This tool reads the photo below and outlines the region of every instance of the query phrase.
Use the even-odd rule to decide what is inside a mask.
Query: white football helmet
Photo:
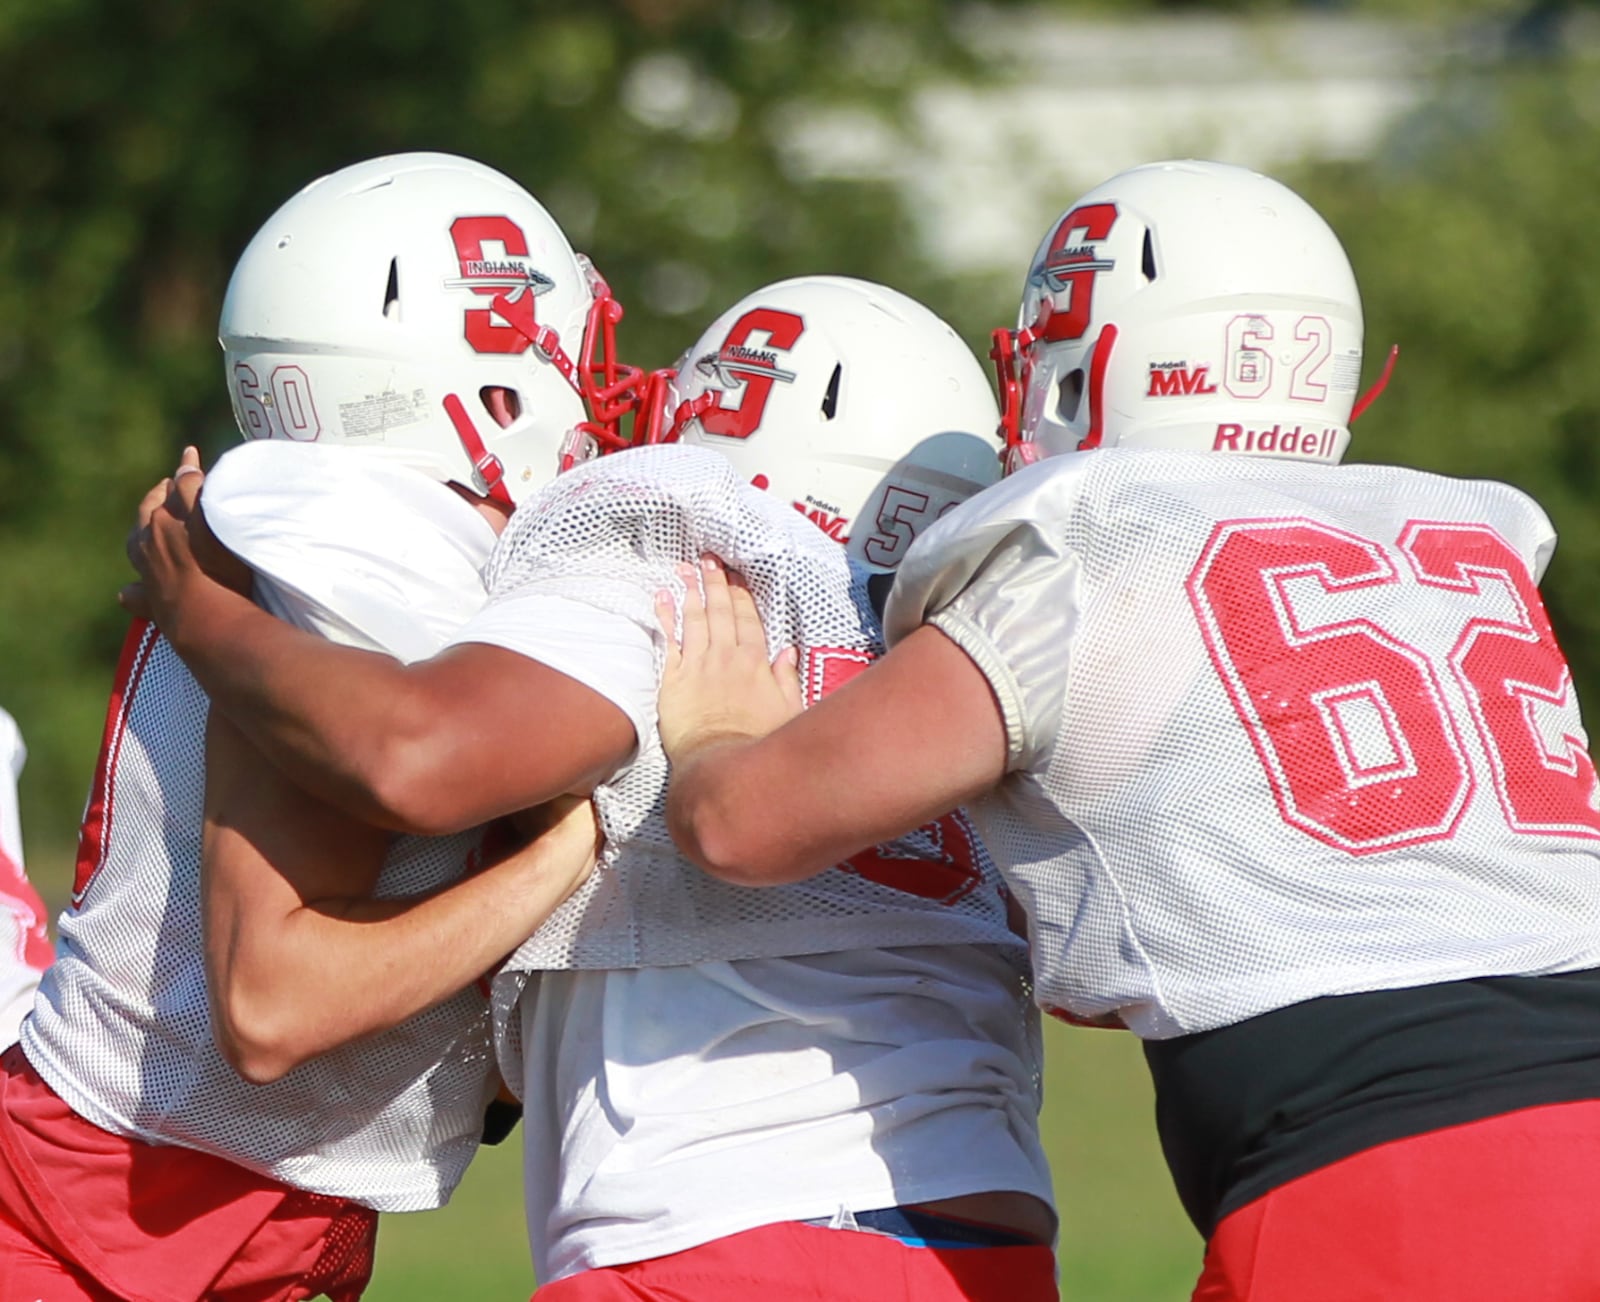
[[[715,448],[754,484],[787,500],[872,569],[892,570],[923,527],[1000,476],[998,410],[983,366],[952,328],[915,300],[879,284],[837,276],[810,276],[777,282],[747,296],[717,318],[665,379],[647,441],[660,437]]]
[[[1133,167],[1090,191],[1055,221],[1034,257],[1023,293],[1018,331],[996,331],[994,356],[1000,376],[1009,468],[1044,455],[1100,446],[1222,450],[1335,464],[1346,450],[1362,356],[1363,321],[1358,289],[1345,252],[1329,226],[1305,201],[1282,184],[1244,168],[1211,162],[1175,161]]]
[[[316,180],[280,208],[253,238],[234,269],[218,326],[236,418],[245,437],[334,442],[377,448],[447,482],[515,503],[552,478],[567,460],[621,445],[616,423],[636,403],[639,372],[615,364],[613,331],[622,309],[543,207],[517,183],[483,164],[447,154],[415,153],[371,159]],[[497,394],[500,420],[489,404],[494,389],[515,393],[510,404]]]

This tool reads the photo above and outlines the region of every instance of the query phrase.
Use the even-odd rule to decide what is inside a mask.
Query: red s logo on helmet
[[[758,306],[740,317],[717,352],[696,359],[696,369],[710,377],[721,392],[718,404],[700,414],[701,425],[707,433],[745,439],[758,430],[774,382],[793,383],[797,373],[779,367],[777,353],[792,349],[805,330],[803,319],[797,314]],[[735,406],[721,405],[730,392],[740,390]],[[750,339],[758,331],[766,336],[763,346],[751,345]]]
[[[1032,271],[1030,280],[1045,291],[1038,319],[1032,327],[1036,337],[1049,342],[1081,339],[1089,327],[1096,274],[1114,269],[1114,260],[1097,256],[1092,244],[1108,239],[1117,217],[1117,207],[1111,203],[1097,203],[1074,209],[1063,218],[1053,234],[1041,262]],[[1062,292],[1069,293],[1068,304],[1064,311],[1055,306]]]
[[[555,281],[529,264],[529,249],[525,232],[506,216],[475,216],[457,218],[451,225],[451,234],[460,267],[460,278],[445,281],[446,288],[465,288],[489,298],[504,294],[515,303],[529,296],[526,326],[533,325],[532,299],[554,288]],[[496,322],[493,307],[466,309],[463,336],[476,352],[516,354],[530,347],[530,334],[511,325]],[[484,242],[498,243],[502,248],[498,258],[484,255]]]

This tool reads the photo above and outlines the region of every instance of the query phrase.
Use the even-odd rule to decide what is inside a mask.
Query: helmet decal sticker
[[[1114,260],[1098,256],[1093,244],[1109,239],[1118,214],[1115,203],[1097,203],[1073,209],[1060,221],[1039,264],[1032,270],[1029,281],[1049,291],[1041,305],[1040,319],[1034,326],[1035,334],[1050,342],[1081,339],[1091,322],[1094,285],[1097,274],[1114,270]],[[1061,311],[1052,296],[1069,293],[1068,307]]]
[[[1211,363],[1193,364],[1187,359],[1160,359],[1149,362],[1147,397],[1180,397],[1215,394],[1219,387],[1211,377]]]
[[[513,304],[526,298],[531,325],[533,299],[555,288],[555,280],[530,264],[528,241],[522,228],[506,216],[472,216],[457,218],[450,227],[461,275],[443,282],[448,289],[465,289],[491,299],[503,293]],[[531,346],[528,334],[512,325],[496,323],[493,307],[467,308],[464,314],[464,337],[477,353],[519,353]],[[499,244],[500,251],[497,257],[485,253],[484,243]]]
[[[778,354],[793,348],[804,332],[804,319],[797,314],[759,306],[741,315],[718,350],[695,360],[697,371],[714,379],[724,398],[700,415],[701,424],[707,433],[746,439],[759,428],[774,382],[794,383],[796,372],[780,368]],[[737,402],[731,407],[722,401],[737,391]],[[751,335],[765,334],[765,343],[751,343]]]

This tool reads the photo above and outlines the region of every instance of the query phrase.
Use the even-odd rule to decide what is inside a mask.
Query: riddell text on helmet
[[[1298,424],[1286,430],[1279,423],[1262,430],[1251,429],[1236,423],[1218,423],[1214,437],[1213,450],[1299,455],[1311,458],[1332,458],[1334,451],[1337,432],[1336,427],[1324,427],[1320,430],[1306,431]]]

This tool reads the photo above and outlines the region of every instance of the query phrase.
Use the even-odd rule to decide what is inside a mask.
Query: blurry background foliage
[[[1295,13],[1440,25],[1460,37],[1430,96],[1401,118],[1369,158],[1275,169],[1324,209],[1348,245],[1367,299],[1369,379],[1390,340],[1404,345],[1395,384],[1360,427],[1353,454],[1510,479],[1541,496],[1564,535],[1548,598],[1580,682],[1593,683],[1600,658],[1600,605],[1590,593],[1600,535],[1589,509],[1600,425],[1600,77],[1571,34],[1587,5],[1380,0],[1345,5],[1096,3],[977,7],[926,0],[596,0],[583,6],[498,0],[448,7],[417,0],[154,0],[4,0],[0,9],[0,699],[19,719],[32,754],[23,789],[24,824],[47,885],[81,807],[124,620],[112,597],[127,573],[120,546],[137,497],[191,440],[211,459],[235,439],[213,336],[231,262],[270,211],[312,177],[372,154],[428,147],[473,155],[524,181],[596,260],[628,307],[622,338],[633,360],[667,365],[721,307],[766,280],[823,269],[882,280],[923,298],[985,352],[987,328],[1009,319],[1034,236],[1073,193],[1057,194],[984,269],[930,254],[923,212],[891,175],[828,177],[827,152],[849,153],[847,138],[795,147],[821,110],[864,109],[913,162],[933,144],[914,106],[923,87],[967,81],[1002,86],[1018,64],[1003,35],[1038,15],[1150,25],[1226,10],[1265,27]],[[1058,150],[1071,155],[1083,124],[1062,122]]]
[[[1403,350],[1391,390],[1359,425],[1351,456],[1504,479],[1536,494],[1562,534],[1546,597],[1581,690],[1600,709],[1600,525],[1594,508],[1600,417],[1600,92],[1594,8],[1571,0],[1359,0],[1156,3],[1152,0],[978,6],[922,0],[477,0],[466,6],[415,0],[0,0],[0,701],[17,716],[32,753],[22,792],[31,869],[55,904],[65,897],[72,836],[93,763],[124,619],[113,598],[127,574],[121,543],[137,498],[194,441],[211,461],[235,439],[213,331],[232,260],[273,209],[312,177],[376,153],[432,148],[476,156],[526,183],[603,270],[626,305],[625,354],[645,366],[667,365],[716,312],[756,285],[787,275],[829,270],[885,281],[925,300],[986,353],[988,328],[1009,321],[1033,242],[1079,188],[1017,200],[1027,235],[965,234],[986,258],[942,256],[928,213],[985,197],[974,186],[929,196],[926,159],[964,128],[991,154],[1013,150],[1015,121],[953,122],[926,111],[930,86],[1004,95],[1009,87],[1088,85],[1103,71],[1086,52],[1041,65],[1036,33],[1053,23],[1123,26],[1125,42],[1228,16],[1227,39],[1300,40],[1299,67],[1316,69],[1323,48],[1291,23],[1395,24],[1432,51],[1425,89],[1358,152],[1269,167],[1320,206],[1347,244],[1365,294],[1370,383],[1391,340]],[[1092,1182],[1069,1198],[1068,1277],[1088,1299],[1178,1296],[1196,1249],[1158,1178],[1114,1197]],[[1133,1044],[1094,1036],[1083,1060],[1112,1064],[1052,1090],[1053,1157],[1102,1174],[1125,1162],[1156,1170]],[[1045,124],[1056,164],[1097,143],[1090,116]],[[1101,175],[1160,153],[1209,152],[1203,136],[1178,137],[1157,154],[1119,156]],[[1128,1135],[1073,1123],[1131,1107]],[[1182,70],[1182,55],[1137,74],[1149,84]],[[1118,1236],[1142,1218],[1167,1246]],[[1046,158],[1015,148],[1018,185]],[[1110,1252],[1128,1269],[1097,1274]]]

